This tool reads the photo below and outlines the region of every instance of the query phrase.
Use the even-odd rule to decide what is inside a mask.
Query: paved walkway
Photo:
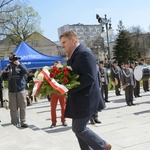
[[[33,103],[32,105],[27,107],[27,121],[30,127],[26,129],[19,129],[10,124],[10,119],[9,112],[10,111],[0,107],[0,118],[1,122],[0,131],[1,136],[0,143],[0,150],[79,150],[78,142],[74,134],[71,129],[71,119],[67,119],[68,126],[64,128],[61,124],[60,119],[60,107],[58,104],[57,111],[58,117],[57,121],[57,126],[51,130],[50,125],[51,125],[50,112],[50,105],[47,99],[38,99],[38,103]],[[106,109],[99,113],[99,118],[103,124],[99,124],[93,125],[89,124],[88,126],[99,135],[112,145],[112,150],[150,150],[150,92],[143,92],[141,88],[141,93],[142,97],[134,99],[135,106],[127,106],[124,99],[124,93],[122,90],[122,96],[115,96],[114,91],[109,91],[109,97],[110,103],[106,103],[107,107]]]

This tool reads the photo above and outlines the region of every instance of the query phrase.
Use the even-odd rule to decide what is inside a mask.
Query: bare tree
[[[137,52],[138,59],[139,58],[143,57],[145,58],[148,53],[150,43],[149,34],[144,32],[144,30],[139,26],[133,26],[129,29],[128,29],[132,38],[131,37],[134,48],[136,53]]]
[[[27,4],[28,0],[0,0],[0,14],[3,13],[11,12],[15,10],[14,9],[12,6],[16,5],[25,6]]]
[[[2,31],[1,35],[5,36],[10,39],[12,43],[16,45],[20,44],[21,41],[25,41],[34,31],[40,31],[40,17],[36,11],[31,7],[24,6],[18,5],[16,5],[11,8],[15,10],[12,12],[8,12],[4,14],[6,15],[1,15],[2,18],[6,20],[2,23],[1,24],[1,28],[3,32]],[[18,8],[20,9],[17,9]]]
[[[23,6],[27,5],[28,0],[0,0],[0,27],[1,27],[1,24],[8,22],[9,22],[9,20],[5,18],[5,15],[8,13],[15,11],[17,9],[19,9]],[[0,28],[0,39],[3,39],[4,37],[2,33],[3,33],[3,32],[2,28]],[[13,7],[14,6],[16,7]]]

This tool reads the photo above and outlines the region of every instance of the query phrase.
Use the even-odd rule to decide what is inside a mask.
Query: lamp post
[[[110,62],[111,58],[110,48],[109,41],[109,35],[112,34],[113,34],[113,30],[111,26],[111,18],[109,19],[108,20],[106,15],[105,13],[105,18],[101,18],[98,14],[96,14],[96,18],[98,21],[102,26],[102,31],[101,36],[104,38],[106,35],[107,42],[108,52],[108,56],[109,58],[108,59]],[[104,29],[104,24],[106,29],[106,33],[105,35]]]

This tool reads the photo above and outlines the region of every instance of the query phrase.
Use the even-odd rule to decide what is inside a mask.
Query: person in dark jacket
[[[0,95],[1,107],[3,107],[3,86],[1,76],[0,77]]]
[[[37,102],[37,100],[36,96],[32,96],[32,91],[34,83],[34,80],[33,82],[34,75],[32,70],[30,70],[27,77],[28,89],[28,95],[30,100],[26,102],[28,103],[27,104],[31,105],[29,104],[32,103],[34,99],[35,102]],[[30,101],[31,99],[31,102]]]
[[[77,35],[72,31],[67,31],[60,36],[61,43],[64,50],[68,55],[68,58],[67,65],[72,67],[74,73],[79,75],[79,79],[77,80],[81,83],[80,84],[79,86],[70,90],[69,89],[68,96],[66,105],[65,116],[65,117],[70,118],[72,118],[72,129],[76,136],[78,140],[81,150],[88,150],[92,149],[97,150],[109,150],[111,149],[111,145],[109,144],[99,136],[90,129],[86,127],[86,126],[90,119],[94,112],[95,113],[98,109],[98,105],[100,110],[104,109],[105,108],[105,104],[103,100],[101,100],[100,95],[99,84],[96,65],[96,61],[94,56],[93,55],[89,50],[79,43],[79,41]]]
[[[90,119],[90,123],[93,124],[97,123],[100,124],[101,122],[98,117],[98,109],[92,116]],[[100,92],[101,90],[100,76],[99,67],[97,63],[97,71],[99,84]],[[99,95],[101,96],[101,100],[102,98],[103,100],[102,95]]]
[[[25,77],[23,77],[27,74],[27,70],[25,66],[19,62],[19,59],[21,59],[14,54],[12,52],[9,57],[10,65],[9,63],[8,67],[3,70],[2,75],[2,79],[4,80],[8,80],[8,88],[9,104],[11,120],[11,123],[17,127],[21,127],[20,126],[24,128],[28,127],[28,124],[26,124],[26,84]],[[19,119],[20,117],[20,121]]]

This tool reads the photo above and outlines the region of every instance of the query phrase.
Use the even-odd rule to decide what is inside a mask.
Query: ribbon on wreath
[[[66,93],[67,91],[68,93],[68,90],[65,86],[58,83],[54,78],[50,78],[50,74],[48,70],[45,69],[40,72],[44,75],[44,77],[53,88],[61,93],[62,95]]]
[[[42,83],[42,80],[40,80],[37,78],[33,78],[34,84],[34,86],[32,92],[32,96],[35,96],[37,94],[40,87]]]

